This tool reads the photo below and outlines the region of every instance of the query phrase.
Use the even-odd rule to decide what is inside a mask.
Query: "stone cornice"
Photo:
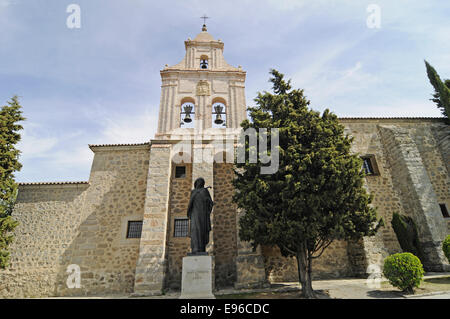
[[[188,40],[184,42],[185,44],[185,49],[186,49],[193,46],[196,47],[204,47],[206,46],[216,48],[223,50],[224,46],[224,43],[220,41],[207,41],[209,42],[190,40]]]
[[[221,75],[226,74],[244,77],[245,80],[246,72],[247,71],[240,70],[236,68],[237,69],[223,69],[225,70],[215,69],[211,70],[211,69],[204,70],[200,69],[184,69],[168,68],[160,71],[161,77],[169,76],[169,75],[173,74],[186,75],[190,76],[194,73],[197,73],[199,76],[208,73],[212,75]]]

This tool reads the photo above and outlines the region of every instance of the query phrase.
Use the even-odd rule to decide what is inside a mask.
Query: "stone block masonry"
[[[168,230],[169,234],[168,245],[168,272],[166,278],[166,287],[172,290],[177,290],[181,288],[182,262],[183,257],[187,256],[187,253],[191,251],[189,237],[175,237],[174,234],[175,220],[179,218],[187,218],[187,209],[190,197],[190,192],[192,188],[192,164],[187,164],[182,163],[178,164],[173,164],[171,180],[171,184],[169,208],[169,225]],[[176,178],[174,173],[176,166],[185,166],[186,171],[186,175],[180,178]]]
[[[404,205],[415,221],[417,225],[419,234],[419,239],[424,250],[424,267],[429,271],[443,271],[445,266],[445,262],[441,247],[442,242],[445,237],[447,230],[442,220],[443,217],[440,211],[438,198],[432,184],[420,153],[410,130],[393,126],[380,126],[380,132],[385,148],[389,150],[389,155],[391,167],[391,174],[393,175],[395,183],[404,201]]]
[[[146,198],[144,208],[144,217],[139,250],[139,256],[136,268],[136,272],[134,289],[134,293],[138,295],[155,295],[162,294],[164,287],[165,278],[167,271],[167,242],[168,234],[167,230],[168,218],[169,198],[171,166],[171,144],[155,144],[151,146],[150,155],[150,163],[147,178],[147,183]]]
[[[12,254],[11,267],[5,271],[0,271],[0,297],[11,297],[77,296],[133,292],[135,270],[139,249],[139,239],[126,239],[126,226],[128,220],[142,220],[146,186],[146,176],[148,168],[148,144],[133,146],[91,147],[95,153],[89,183],[48,183],[19,185],[19,194],[13,215],[21,224],[16,230],[16,239],[11,248]],[[79,265],[81,272],[81,288],[69,288],[66,283],[68,276],[67,267],[72,264]]]
[[[0,298],[15,298],[51,296],[55,294],[58,283],[57,278],[62,257],[73,241],[77,238],[78,228],[82,221],[82,206],[89,184],[36,185],[20,185],[16,206],[12,216],[19,221],[19,225],[15,230],[15,238],[10,247],[11,256],[10,267],[5,270],[0,270]]]

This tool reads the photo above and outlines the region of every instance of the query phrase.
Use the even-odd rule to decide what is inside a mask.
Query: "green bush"
[[[443,250],[445,255],[449,262],[450,262],[450,236],[449,234],[443,242]]]
[[[410,253],[401,253],[397,254],[394,254],[386,258],[384,264],[384,268],[383,272],[384,276],[388,279],[391,285],[398,288],[403,291],[409,293],[414,293],[414,288],[419,287],[419,286],[424,274],[423,266],[418,257]]]

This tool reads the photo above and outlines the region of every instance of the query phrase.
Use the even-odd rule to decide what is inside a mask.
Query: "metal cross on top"
[[[204,24],[206,24],[206,19],[210,18],[205,15],[207,14],[205,14],[201,17],[200,18],[204,20]]]

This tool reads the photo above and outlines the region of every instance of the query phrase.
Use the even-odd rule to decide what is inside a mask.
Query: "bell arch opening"
[[[181,100],[180,105],[180,127],[183,128],[194,128],[195,126],[195,101],[193,98],[189,97],[185,97]]]
[[[227,127],[227,105],[225,99],[224,99],[220,97],[217,97],[212,100],[212,106],[211,127],[214,128],[223,128]]]

